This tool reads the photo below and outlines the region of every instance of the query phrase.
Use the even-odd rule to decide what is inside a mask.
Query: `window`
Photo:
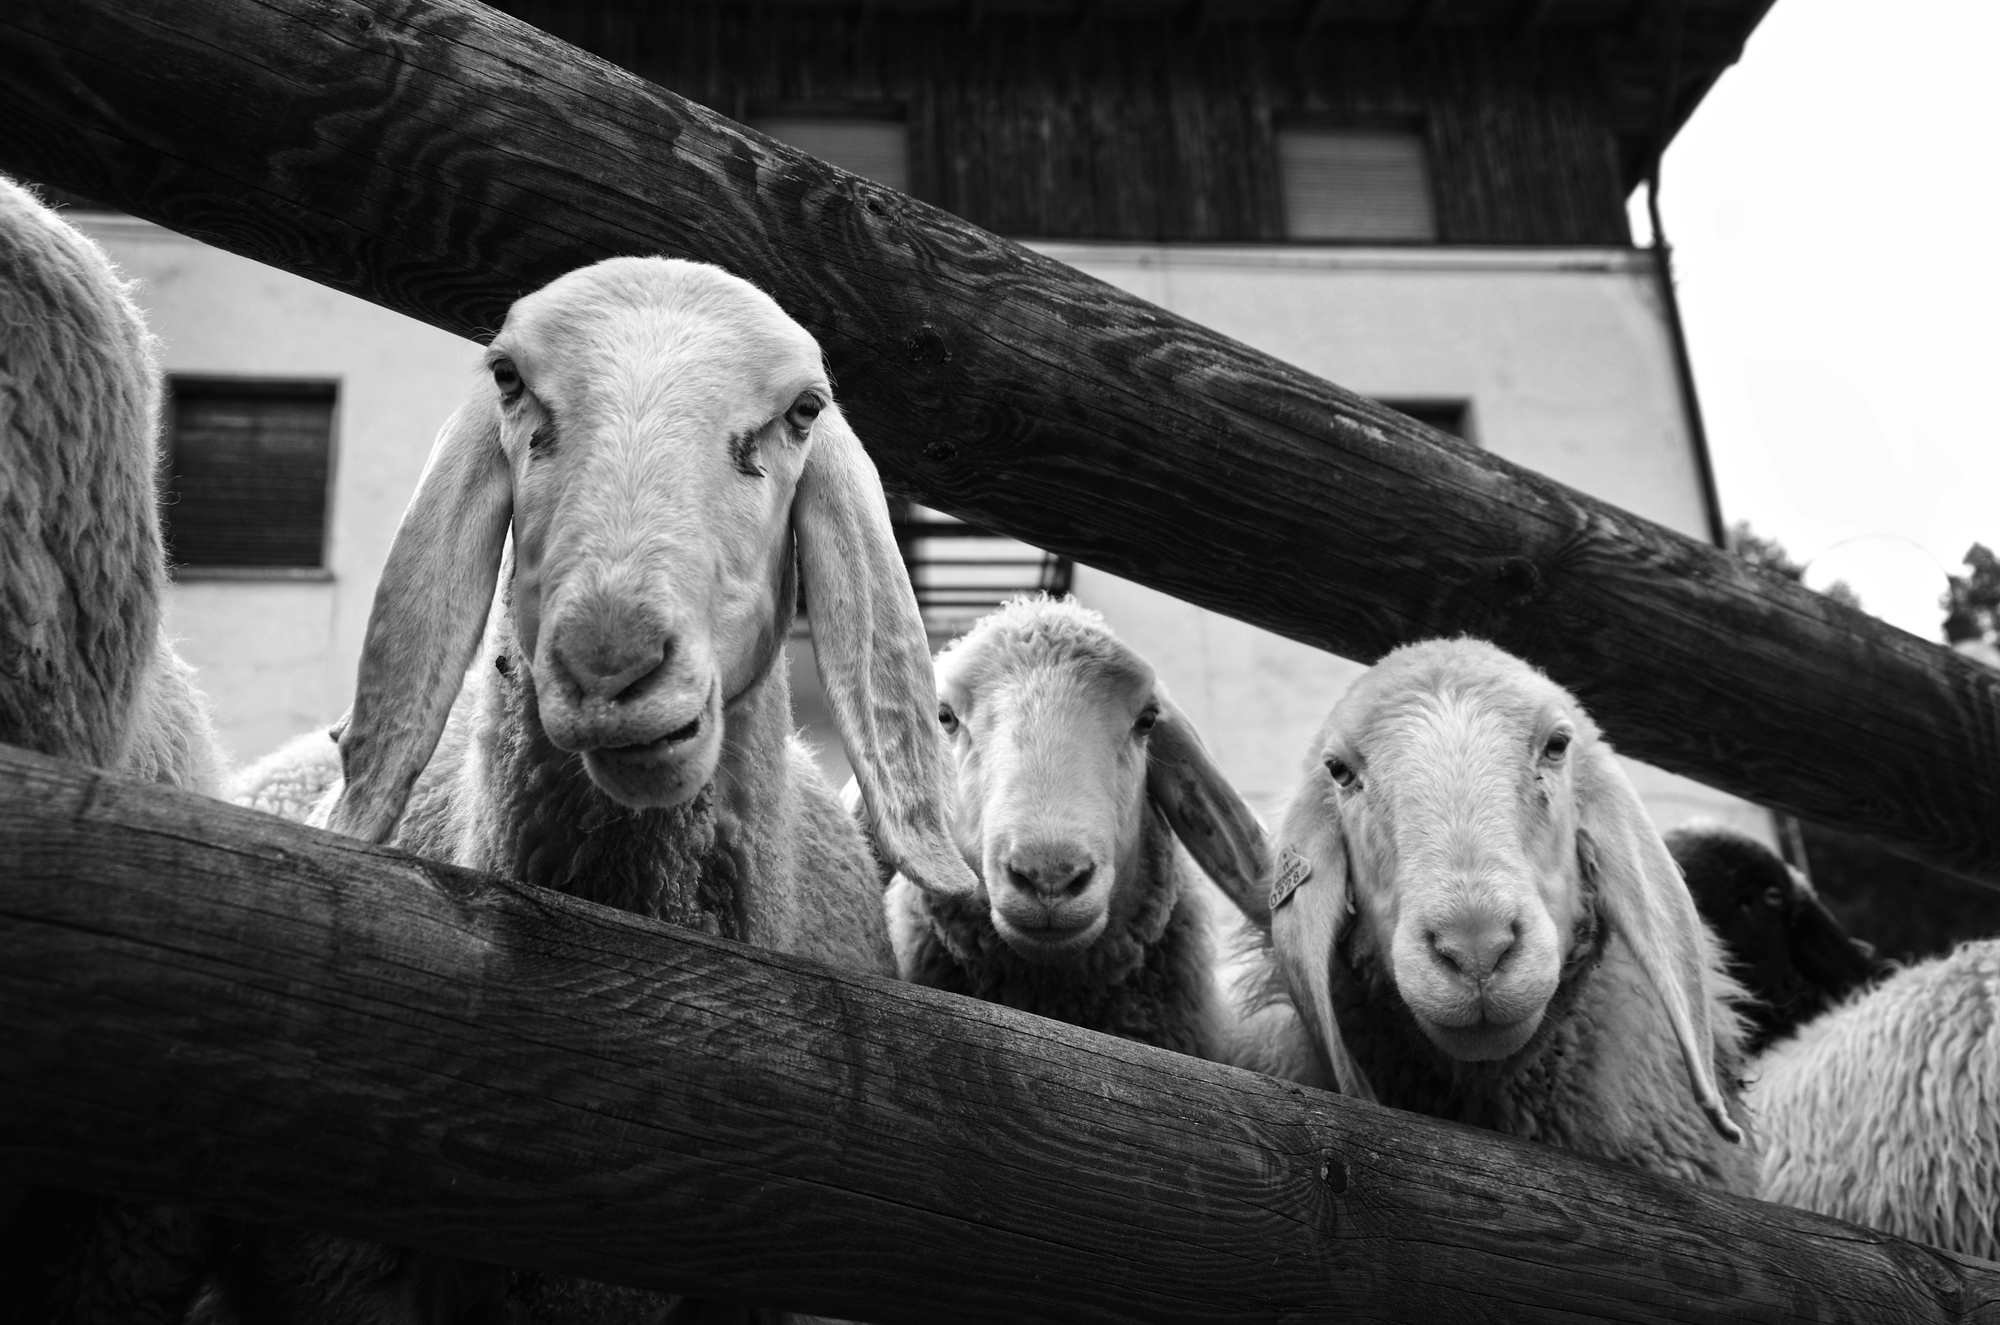
[[[1437,235],[1424,137],[1413,131],[1297,128],[1278,131],[1278,150],[1286,237],[1295,240],[1378,241],[1436,241]]]
[[[995,609],[1005,598],[1042,591],[1061,596],[1071,590],[1073,562],[925,507],[891,499],[892,523],[926,626],[945,629]]]
[[[900,119],[833,114],[752,116],[750,127],[840,168],[901,192],[908,192],[909,178],[907,126]]]
[[[1467,441],[1472,440],[1469,427],[1469,402],[1462,400],[1440,399],[1414,399],[1410,400],[1382,399],[1379,403],[1440,431]]]
[[[333,383],[177,377],[170,379],[167,405],[169,474],[164,511],[169,557],[177,572],[254,571],[276,574],[315,571],[322,567],[336,388]]]

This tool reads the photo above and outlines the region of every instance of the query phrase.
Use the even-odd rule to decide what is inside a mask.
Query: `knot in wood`
[[[1348,1171],[1343,1159],[1332,1152],[1322,1152],[1318,1168],[1318,1178],[1335,1193],[1343,1193],[1348,1185]]]
[[[903,339],[902,346],[907,358],[912,365],[938,364],[949,363],[953,357],[950,349],[944,338],[934,325],[925,322]]]
[[[939,463],[946,463],[956,458],[957,453],[955,445],[947,440],[939,439],[929,443],[924,447],[923,454],[925,459]]]
[[[1524,557],[1509,557],[1502,562],[1494,577],[1496,587],[1505,596],[1515,602],[1525,601],[1537,595],[1542,589],[1542,575],[1533,561]]]

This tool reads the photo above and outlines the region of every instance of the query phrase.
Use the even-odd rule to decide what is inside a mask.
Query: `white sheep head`
[[[1674,862],[1595,724],[1575,698],[1530,665],[1481,640],[1457,639],[1413,644],[1389,654],[1339,701],[1318,734],[1279,835],[1271,930],[1279,961],[1343,1091],[1371,1098],[1368,1082],[1341,1042],[1334,986],[1346,977],[1341,945],[1350,923],[1392,976],[1397,993],[1426,1036],[1446,1055],[1464,1062],[1506,1059],[1532,1040],[1578,941],[1600,921],[1625,940],[1658,996],[1682,1050],[1692,1091],[1718,1133],[1740,1142],[1717,1085],[1704,981],[1707,948],[1701,922]]]
[[[891,532],[877,473],[835,404],[817,342],[760,290],[710,265],[655,258],[616,258],[580,269],[517,301],[485,355],[486,381],[442,431],[389,557],[371,616],[352,717],[341,739],[346,781],[330,826],[377,841],[390,834],[435,744],[485,623],[511,529],[511,613],[543,727],[557,748],[580,755],[595,786],[633,809],[677,805],[694,796],[716,773],[728,711],[779,662],[795,603],[794,548],[810,602],[816,654],[882,850],[922,885],[967,893],[974,885],[945,836],[949,786],[933,729],[928,646]]]
[[[1112,926],[1125,927],[1141,910],[1161,908],[1142,849],[1149,815],[1160,814],[1203,868],[1261,922],[1268,855],[1262,828],[1207,755],[1186,716],[1173,704],[1150,664],[1113,636],[1099,615],[1070,602],[1043,598],[1011,602],[941,653],[937,660],[938,717],[951,742],[958,780],[957,846],[982,879],[991,923],[1010,948],[1031,962],[1060,963],[1085,950]]]

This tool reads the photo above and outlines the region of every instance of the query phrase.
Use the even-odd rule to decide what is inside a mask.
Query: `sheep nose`
[[[638,619],[639,613],[591,613],[570,624],[551,648],[551,658],[562,677],[582,698],[621,704],[639,700],[667,670],[675,651],[675,637],[657,625]]]
[[[1473,913],[1426,932],[1429,949],[1439,962],[1470,983],[1479,984],[1491,977],[1519,941],[1520,927],[1517,920],[1503,920],[1480,913]]]
[[[1051,902],[1081,895],[1088,887],[1095,873],[1095,864],[1079,851],[1062,847],[1032,847],[1011,852],[1004,866],[1008,883],[1020,891],[1031,893]]]

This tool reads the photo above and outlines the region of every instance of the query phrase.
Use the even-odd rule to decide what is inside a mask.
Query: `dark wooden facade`
[[[1417,129],[1428,144],[1440,241],[1471,244],[1627,244],[1625,197],[1632,185],[1632,101],[1644,102],[1644,33],[1662,6],[1604,10],[1620,23],[1542,22],[1520,7],[1498,11],[1509,22],[1379,22],[1326,5],[990,4],[662,3],[658,0],[501,0],[499,8],[738,120],[769,112],[864,112],[908,118],[912,193],[988,229],[1021,237],[1147,241],[1265,242],[1284,238],[1274,135],[1287,123]],[[1675,83],[1692,91],[1706,65],[1690,54]],[[1690,51],[1713,52],[1718,44],[1703,28]]]

